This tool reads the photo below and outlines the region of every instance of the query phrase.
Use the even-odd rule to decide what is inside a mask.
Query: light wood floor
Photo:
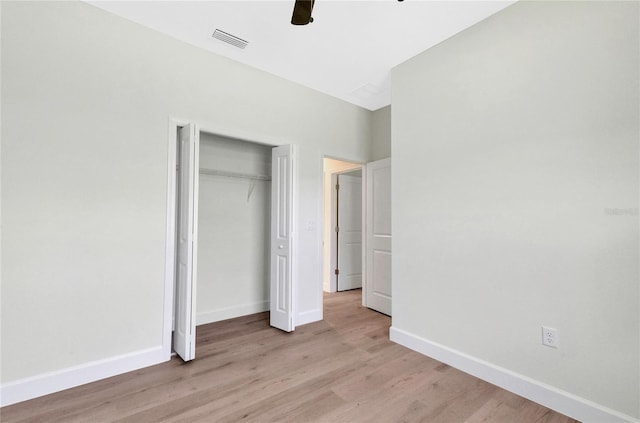
[[[239,422],[418,422],[475,423],[479,422],[538,423],[567,423],[575,421],[389,341],[390,318],[360,306],[360,290],[325,295],[325,321],[298,327],[294,333],[287,334],[269,327],[267,312],[198,327],[196,360],[186,364],[175,358],[169,362],[0,409],[0,421],[5,422]]]

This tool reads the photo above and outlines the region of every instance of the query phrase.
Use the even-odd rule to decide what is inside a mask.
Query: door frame
[[[176,258],[176,185],[177,179],[176,175],[177,157],[178,128],[191,124],[195,125],[196,131],[203,132],[233,139],[274,147],[293,143],[283,138],[213,123],[169,116],[168,122],[167,161],[166,216],[165,249],[164,299],[163,308],[162,353],[166,360],[170,360],[172,353],[172,341],[174,302],[174,293]],[[294,260],[293,267],[293,284],[297,279],[297,264]],[[293,209],[294,216],[297,216],[298,203],[294,202]],[[294,234],[298,234],[295,228],[297,223],[294,219]],[[297,292],[297,287],[293,286],[293,291]],[[200,164],[196,163],[196,169]]]
[[[321,225],[321,240],[325,241],[325,227],[327,223],[324,218],[324,211],[326,206],[325,189],[326,177],[325,179],[324,160],[329,159],[351,163],[358,166],[351,169],[333,172],[328,173],[332,178],[334,174],[347,173],[360,169],[362,172],[362,231],[362,244],[363,248],[362,255],[362,297],[361,304],[366,307],[366,298],[365,293],[367,277],[366,270],[366,236],[365,232],[366,218],[366,162],[329,155],[322,155],[320,163],[322,174],[322,202],[321,213],[322,219],[320,219]],[[319,287],[320,309],[323,310],[324,279],[325,263],[325,249],[321,241],[321,271],[320,276],[321,282]],[[329,250],[331,267],[335,264],[334,258],[335,231],[331,231],[329,239],[330,245]],[[332,190],[329,207],[333,211],[334,198],[335,190]],[[332,288],[337,288],[335,282],[335,278],[331,278],[330,281],[331,292],[337,292]],[[333,219],[333,215],[328,224],[332,226]]]

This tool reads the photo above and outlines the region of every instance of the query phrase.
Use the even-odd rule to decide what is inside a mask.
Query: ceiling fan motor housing
[[[294,25],[306,25],[311,22],[313,22],[313,18],[311,16],[315,0],[296,0],[295,3],[291,23]]]

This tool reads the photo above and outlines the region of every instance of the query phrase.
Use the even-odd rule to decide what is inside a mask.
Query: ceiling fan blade
[[[315,0],[295,0],[295,3],[291,23],[294,25],[306,25],[311,22],[313,22],[313,18],[311,16]]]

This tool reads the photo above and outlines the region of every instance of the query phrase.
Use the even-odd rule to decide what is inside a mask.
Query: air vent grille
[[[219,40],[232,45],[241,49],[243,49],[248,45],[248,41],[242,39],[226,32],[218,29],[216,29],[213,34],[212,37]]]

